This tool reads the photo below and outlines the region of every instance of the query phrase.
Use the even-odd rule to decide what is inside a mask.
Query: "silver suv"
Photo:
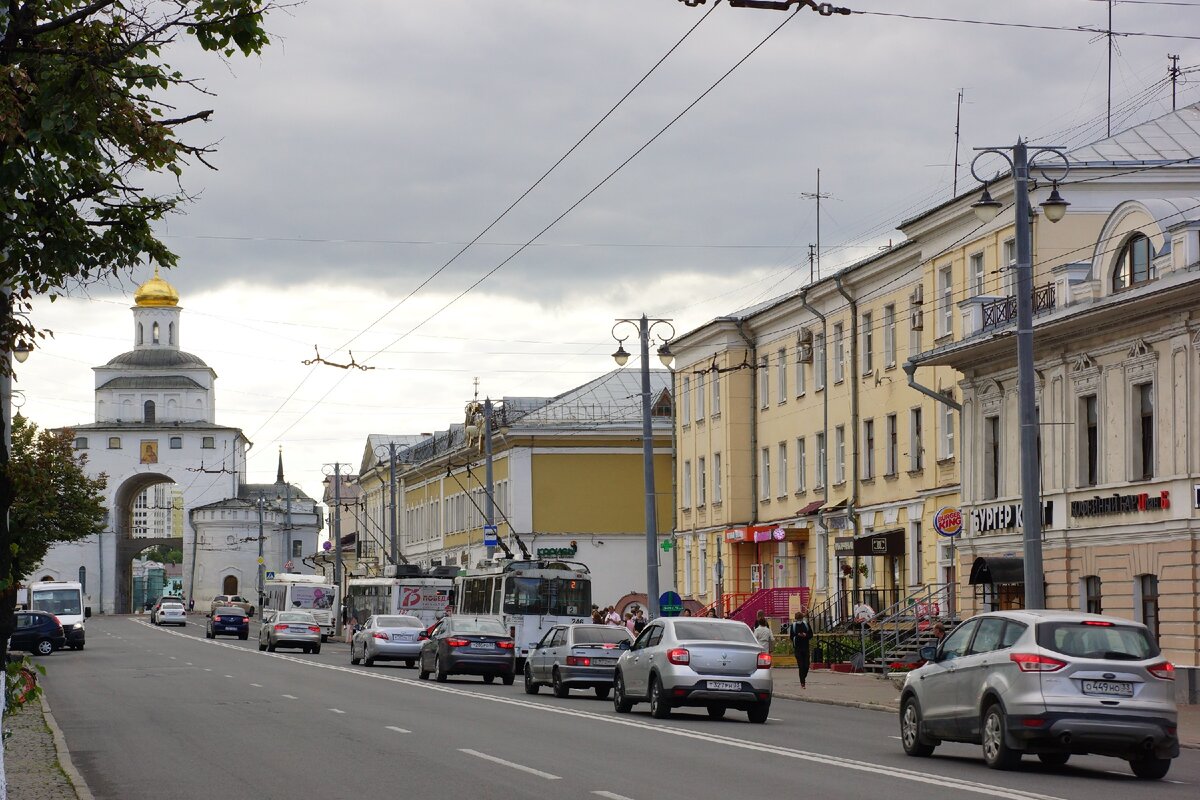
[[[673,707],[706,707],[711,718],[722,718],[729,707],[746,711],[752,723],[766,723],[772,698],[771,655],[762,649],[748,626],[738,621],[704,618],[659,618],[648,625],[632,645],[620,645],[624,650],[617,663],[614,678],[613,700],[617,713],[628,713],[636,702],[649,701],[652,716],[661,719],[668,718]]]
[[[1014,768],[1024,753],[1034,754],[1051,767],[1065,764],[1072,754],[1095,754],[1127,759],[1135,776],[1152,781],[1164,777],[1179,751],[1173,665],[1162,658],[1157,644],[1145,626],[1118,618],[1074,612],[1046,610],[1012,611],[988,613],[970,619],[948,635],[938,648],[924,648],[920,654],[928,663],[908,674],[901,695],[900,715],[901,741],[909,756],[928,756],[942,740],[981,743],[984,760],[990,768]]]

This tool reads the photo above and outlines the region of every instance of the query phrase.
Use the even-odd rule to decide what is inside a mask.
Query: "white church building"
[[[261,526],[263,567],[266,572],[312,572],[302,557],[316,552],[323,518],[315,501],[284,479],[281,455],[274,484],[247,484],[247,453],[252,446],[241,429],[216,423],[215,371],[197,356],[181,350],[181,311],[178,292],[156,273],[136,290],[133,310],[133,348],[95,369],[95,422],[75,426],[74,449],[88,452],[87,472],[107,475],[108,527],[102,534],[53,547],[31,579],[81,580],[87,604],[97,613],[130,613],[134,558],[156,544],[183,550],[184,594],[202,609],[216,593],[242,594],[255,600]]]

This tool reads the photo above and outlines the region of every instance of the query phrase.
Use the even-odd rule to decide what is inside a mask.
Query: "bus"
[[[589,569],[583,563],[558,560],[494,560],[482,562],[474,569],[461,573],[455,581],[454,614],[486,614],[502,616],[516,644],[518,662],[522,663],[548,630],[557,625],[590,622],[591,594],[591,578]]]
[[[83,650],[85,643],[84,619],[91,617],[91,608],[83,606],[83,586],[80,582],[70,581],[39,581],[21,589],[18,602],[29,610],[41,610],[55,615],[62,625],[68,646],[74,650]]]
[[[340,606],[336,586],[320,575],[293,574],[280,574],[264,583],[264,588],[261,613],[263,622],[271,621],[277,612],[284,610],[303,610],[312,613],[321,629],[321,641],[326,641],[334,634]]]
[[[394,578],[351,578],[347,583],[345,602],[348,616],[363,625],[369,617],[378,614],[403,614],[418,617],[427,628],[440,620],[452,605],[454,593],[454,575],[458,569],[451,567],[448,575],[443,568],[436,568],[428,573],[418,569]]]

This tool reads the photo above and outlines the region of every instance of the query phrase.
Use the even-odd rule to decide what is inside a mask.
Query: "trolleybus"
[[[280,610],[303,610],[312,613],[321,629],[321,640],[325,641],[334,633],[340,606],[337,588],[323,576],[287,573],[278,575],[264,583],[264,596],[262,600],[262,621],[271,621]]]

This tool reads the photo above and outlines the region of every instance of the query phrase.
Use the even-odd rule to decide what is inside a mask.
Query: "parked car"
[[[321,647],[321,629],[314,616],[306,611],[279,611],[270,621],[261,624],[258,638],[260,651],[275,652],[278,647],[302,649],[305,653],[319,654]]]
[[[186,626],[186,611],[182,603],[168,602],[164,602],[157,609],[152,616],[152,623],[159,625],[170,624],[182,626]]]
[[[56,616],[46,611],[23,611],[16,612],[15,626],[9,642],[9,649],[14,650],[28,651],[40,656],[47,656],[66,646],[66,639],[63,627]]]
[[[513,640],[500,617],[455,615],[447,617],[438,623],[431,634],[425,634],[419,660],[419,679],[426,679],[433,673],[439,682],[445,682],[449,675],[458,674],[481,675],[486,683],[492,683],[498,675],[506,685],[513,685],[515,678],[515,652]]]
[[[420,637],[424,629],[424,622],[417,617],[409,615],[378,615],[370,617],[353,635],[350,648],[350,664],[360,664],[360,659],[364,666],[372,666],[376,661],[403,660],[407,667],[413,667],[423,645],[423,641]]]
[[[242,596],[238,595],[217,595],[213,599],[210,605],[210,614],[214,612],[219,608],[232,606],[242,608],[248,616],[254,617],[255,606],[248,600]]]
[[[614,707],[618,713],[628,713],[637,702],[649,702],[652,717],[666,719],[675,707],[705,707],[710,717],[721,719],[730,708],[746,711],[752,723],[766,723],[773,693],[770,653],[764,652],[749,627],[739,621],[705,618],[658,618],[646,627],[631,646],[623,650],[616,667],[613,695]]]
[[[176,603],[182,605],[184,604],[183,598],[179,596],[169,595],[165,595],[155,599],[150,604],[150,618],[151,624],[156,624],[158,613],[161,607],[165,603]]]
[[[924,648],[926,665],[908,674],[902,691],[900,713],[901,743],[909,756],[929,756],[943,740],[980,744],[986,765],[1000,770],[1017,766],[1023,754],[1036,754],[1045,765],[1061,766],[1073,755],[1094,754],[1127,759],[1135,776],[1150,780],[1163,778],[1179,751],[1173,665],[1162,657],[1158,645],[1145,626],[1119,618],[1065,611],[1032,610],[994,612],[971,618],[954,631],[936,648]]]
[[[249,617],[245,611],[238,607],[229,606],[216,608],[208,620],[206,628],[206,638],[213,639],[220,635],[235,635],[242,640],[248,639],[249,629]]]
[[[612,625],[575,624],[556,626],[548,631],[527,658],[524,667],[524,683],[526,694],[536,694],[540,686],[549,683],[556,697],[567,697],[571,689],[594,689],[597,696],[602,699],[607,698],[612,687],[616,664],[621,653],[620,644],[632,644],[633,638],[626,628]]]

